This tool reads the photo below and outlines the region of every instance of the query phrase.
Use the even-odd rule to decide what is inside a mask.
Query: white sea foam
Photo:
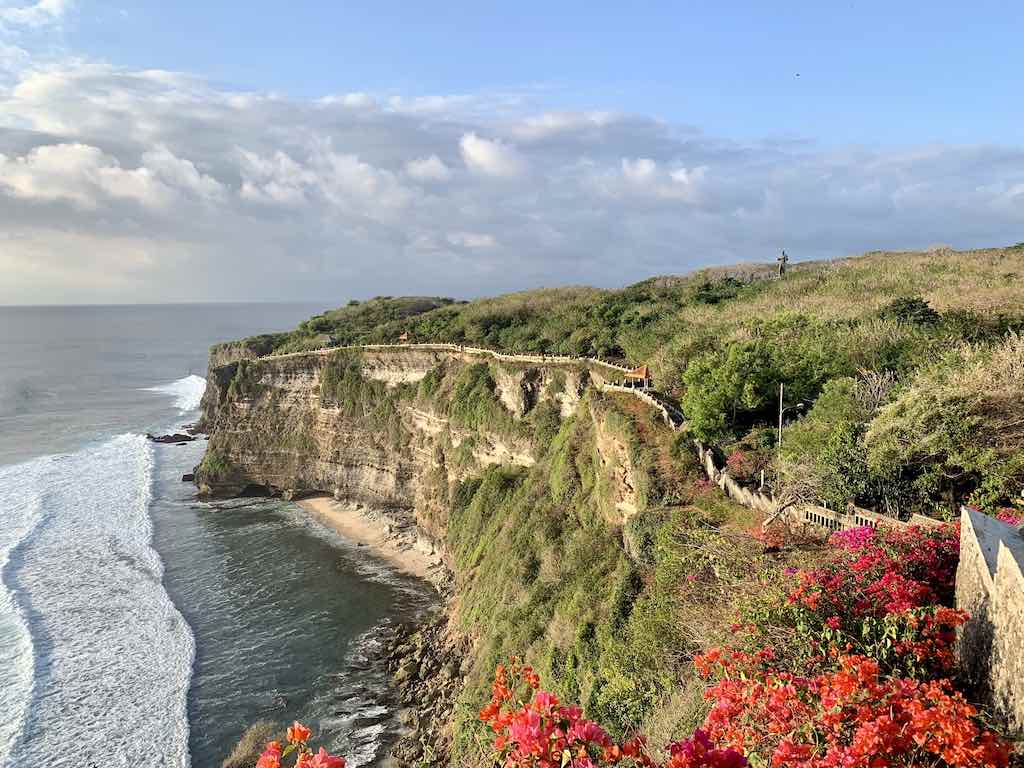
[[[0,764],[9,752],[15,740],[21,733],[31,695],[33,672],[32,644],[25,618],[11,590],[6,584],[6,575],[10,569],[9,563],[20,543],[24,541],[39,521],[41,514],[41,479],[52,459],[44,458],[12,466],[0,467],[0,509],[3,515],[3,523],[0,527]]]
[[[183,413],[195,410],[199,407],[201,400],[206,388],[206,379],[193,373],[183,378],[166,384],[145,388],[145,391],[152,391],[170,395],[174,397],[173,405]]]
[[[162,563],[150,544],[152,530],[148,512],[153,474],[153,452],[143,436],[125,435],[67,456],[45,458],[0,471],[0,502],[14,501],[16,527],[24,533],[9,553],[3,576],[5,591],[0,611],[18,620],[20,632],[12,668],[2,662],[0,669],[19,669],[12,692],[0,693],[0,721],[13,723],[7,745],[0,739],[0,765],[107,766],[162,766],[182,768],[189,766],[186,700],[194,651],[191,631],[162,586]]]

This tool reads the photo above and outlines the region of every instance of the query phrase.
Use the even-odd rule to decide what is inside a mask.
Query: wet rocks
[[[193,435],[178,433],[157,436],[147,433],[146,436],[150,441],[157,443],[171,443],[181,445],[196,439]]]
[[[405,730],[392,749],[391,755],[397,766],[448,766],[452,739],[452,717],[456,701],[462,689],[463,680],[458,659],[468,657],[468,645],[450,631],[445,617],[439,617],[420,627],[407,625],[397,628],[389,643],[386,658],[387,664],[401,709],[399,719]]]

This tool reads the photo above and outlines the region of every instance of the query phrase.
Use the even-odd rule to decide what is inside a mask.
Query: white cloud
[[[329,141],[319,141],[300,161],[279,150],[266,157],[255,152],[240,150],[242,183],[239,193],[243,199],[253,202],[291,207],[315,203],[325,204],[342,212],[381,221],[389,220],[412,201],[415,193],[401,184],[396,174],[363,161],[357,155],[334,152]]]
[[[303,167],[284,152],[279,150],[268,156],[262,156],[255,152],[240,150],[242,183],[239,194],[249,201],[291,206],[300,204],[306,200],[306,189],[316,183],[316,175]]]
[[[534,141],[548,139],[556,136],[588,129],[603,128],[616,120],[613,112],[546,112],[542,114],[528,117],[512,127],[512,133],[519,139],[525,141]]]
[[[0,155],[0,187],[6,187],[14,196],[31,201],[69,201],[82,208],[96,209],[104,198],[132,200],[147,207],[161,207],[168,203],[172,193],[149,168],[123,169],[115,158],[106,155],[96,147],[78,143],[37,146],[21,158]]]
[[[447,240],[450,244],[459,247],[471,249],[492,248],[497,245],[497,241],[493,236],[489,234],[465,232],[455,232],[448,235]]]
[[[38,0],[37,2],[26,5],[0,8],[0,21],[13,25],[29,27],[40,27],[59,22],[73,6],[71,0]]]
[[[658,171],[657,163],[649,158],[638,158],[634,161],[623,157],[622,164],[622,174],[627,182],[638,185],[646,185],[655,179]]]
[[[443,114],[449,112],[470,102],[471,97],[463,95],[432,95],[409,98],[394,96],[388,100],[388,106],[392,111],[417,115]]]
[[[192,193],[203,200],[218,201],[223,199],[225,192],[224,185],[209,175],[201,173],[191,161],[177,157],[165,146],[161,144],[143,154],[142,159],[145,166],[170,185]]]
[[[406,174],[415,180],[424,182],[435,181],[445,181],[451,178],[451,171],[447,166],[435,153],[430,156],[409,161],[406,165]]]
[[[460,147],[465,164],[471,171],[481,174],[498,177],[510,178],[524,175],[526,168],[526,162],[515,148],[499,140],[490,140],[480,137],[474,132],[468,132],[463,135],[460,141]]]
[[[319,103],[325,106],[340,105],[356,109],[364,109],[375,108],[378,102],[371,95],[361,92],[351,92],[347,94],[326,96],[320,99]]]
[[[264,93],[221,90],[187,74],[155,70],[134,72],[86,60],[25,70],[0,95],[0,302],[332,297],[412,293],[471,295],[566,282],[620,285],[658,273],[676,273],[706,264],[772,258],[778,246],[799,257],[826,257],[885,247],[911,248],[945,241],[957,247],[1019,241],[1024,230],[1024,148],[990,146],[815,150],[812,145],[741,144],[642,116],[530,109],[528,102],[490,93],[477,102],[464,96],[390,99],[360,92],[308,101]]]

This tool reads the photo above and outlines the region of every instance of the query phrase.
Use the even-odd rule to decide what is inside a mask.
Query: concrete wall
[[[969,622],[961,629],[958,639],[958,657],[963,674],[1007,720],[1016,735],[1024,736],[1024,573],[1024,537],[1019,529],[964,506],[962,510],[960,558],[956,583],[956,605],[971,615]]]

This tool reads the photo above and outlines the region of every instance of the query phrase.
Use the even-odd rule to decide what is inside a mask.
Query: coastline
[[[432,547],[428,552],[417,536],[396,530],[394,525],[385,518],[373,513],[361,504],[339,501],[327,495],[307,497],[297,501],[300,506],[353,544],[366,547],[368,551],[400,572],[428,581],[440,590],[447,577],[447,573],[441,557]]]

